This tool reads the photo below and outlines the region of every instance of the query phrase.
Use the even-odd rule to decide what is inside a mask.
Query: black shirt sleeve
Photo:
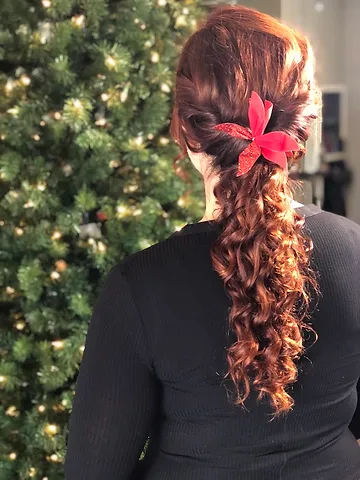
[[[65,466],[65,475],[67,480],[125,480],[130,478],[137,465],[139,457],[149,434],[157,403],[156,382],[151,370],[140,317],[126,280],[117,266],[110,274],[98,301],[89,327],[84,354],[77,383],[70,428]]]

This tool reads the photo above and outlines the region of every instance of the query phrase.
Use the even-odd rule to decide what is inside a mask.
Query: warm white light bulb
[[[30,77],[24,74],[20,78],[21,83],[25,86],[29,86],[31,82],[31,81]]]
[[[56,280],[60,279],[60,276],[59,272],[55,271],[53,271],[50,276],[50,277],[52,280]]]
[[[105,65],[109,68],[114,68],[116,64],[116,63],[115,59],[111,56],[110,55],[106,57],[105,61]]]
[[[160,56],[158,52],[152,52],[151,57],[151,62],[154,63],[158,63],[160,59]]]
[[[98,241],[97,247],[99,252],[101,253],[105,253],[107,249],[107,247],[104,243],[100,241],[99,243]]]
[[[57,340],[52,342],[51,343],[54,348],[54,349],[59,350],[63,349],[64,347],[64,342],[61,340]]]
[[[51,239],[54,240],[59,240],[62,236],[61,232],[60,232],[56,230],[57,231],[54,231],[52,236]]]

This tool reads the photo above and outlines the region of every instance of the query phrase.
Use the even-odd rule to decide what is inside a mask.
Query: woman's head
[[[230,166],[235,166],[239,152],[247,146],[247,142],[229,137],[213,129],[215,125],[226,122],[230,122],[249,127],[248,114],[248,101],[253,91],[259,94],[261,98],[272,102],[275,106],[266,131],[278,130],[290,133],[301,145],[307,140],[311,121],[316,115],[317,107],[316,103],[317,93],[314,81],[314,66],[312,50],[306,38],[267,15],[241,6],[220,6],[210,15],[207,21],[186,43],[179,61],[176,78],[175,105],[172,122],[172,132],[175,139],[184,150],[205,153],[214,158],[212,167],[223,169]]]
[[[214,189],[217,205],[216,219],[221,227],[221,232],[212,249],[213,266],[223,280],[232,303],[229,319],[234,341],[228,349],[228,374],[235,386],[237,403],[243,406],[252,388],[258,391],[259,398],[267,396],[276,414],[288,411],[293,403],[287,387],[297,379],[296,361],[303,352],[303,329],[308,327],[304,322],[309,306],[309,286],[317,287],[310,265],[311,243],[303,232],[303,219],[292,207],[292,196],[287,169],[270,162],[261,155],[248,173],[237,177],[239,154],[249,146],[251,140],[236,138],[213,127],[223,123],[233,123],[249,128],[248,112],[250,95],[255,91],[262,99],[273,103],[273,111],[265,133],[279,131],[288,134],[300,145],[304,145],[318,108],[312,51],[306,38],[269,16],[241,6],[220,6],[210,15],[207,21],[186,43],[179,61],[176,80],[175,103],[171,128],[173,136],[184,151],[188,151],[197,168],[205,175],[216,179]],[[298,156],[297,152],[287,152],[291,162]]]

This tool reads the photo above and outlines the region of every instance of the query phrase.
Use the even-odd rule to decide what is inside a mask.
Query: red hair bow
[[[239,156],[237,176],[241,176],[250,170],[261,155],[268,160],[280,166],[285,169],[287,165],[287,159],[286,152],[301,150],[298,143],[289,135],[284,132],[277,131],[264,134],[266,128],[271,117],[273,105],[270,101],[265,101],[265,105],[257,92],[252,92],[249,102],[248,118],[249,116],[250,129],[233,123],[225,123],[216,125],[214,129],[228,133],[233,137],[240,138],[253,141]]]

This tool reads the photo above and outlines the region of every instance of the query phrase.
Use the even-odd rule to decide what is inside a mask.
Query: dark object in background
[[[345,161],[339,160],[328,164],[328,169],[325,176],[324,187],[324,198],[323,209],[329,212],[337,214],[346,217],[346,206],[345,195],[346,187],[351,183],[352,177],[352,173]]]

